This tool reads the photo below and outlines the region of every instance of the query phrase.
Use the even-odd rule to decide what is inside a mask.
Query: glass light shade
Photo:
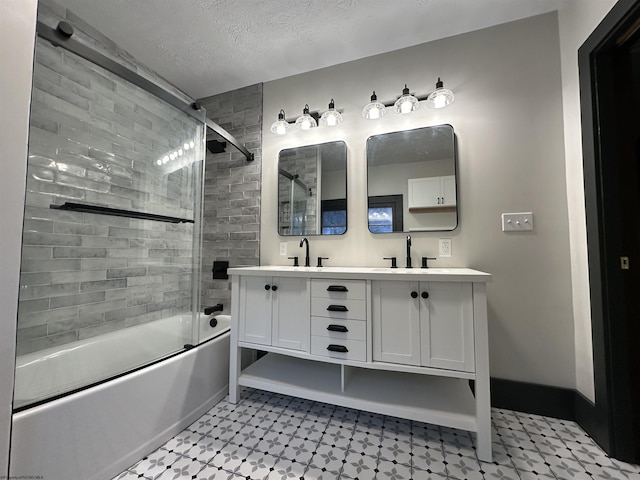
[[[307,103],[303,110],[303,114],[296,120],[295,124],[298,129],[304,130],[308,130],[317,127],[317,123],[315,119],[309,114],[309,107]]]
[[[443,87],[443,83],[439,77],[436,85],[436,89],[428,96],[427,101],[427,105],[431,108],[443,108],[449,105],[455,101],[455,97],[452,91],[447,89]]]
[[[419,104],[418,99],[414,96],[410,94],[406,84],[405,85],[402,96],[395,102],[394,107],[394,112],[401,114],[411,113],[419,108]]]
[[[332,98],[329,104],[329,110],[323,113],[320,119],[320,124],[324,126],[335,126],[343,122],[342,116],[335,108],[334,100]]]
[[[386,111],[385,105],[377,101],[377,97],[374,90],[373,92],[370,103],[366,105],[363,109],[362,114],[363,117],[368,119],[375,120],[380,118],[385,115]]]
[[[284,135],[289,131],[290,127],[289,123],[285,119],[285,113],[282,109],[278,115],[278,120],[273,123],[271,127],[271,132],[277,135]]]

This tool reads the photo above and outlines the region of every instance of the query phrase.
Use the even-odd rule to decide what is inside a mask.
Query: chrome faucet
[[[406,256],[406,268],[412,268],[411,259],[411,237],[409,234],[406,239],[406,247],[407,251]]]
[[[311,267],[310,266],[309,243],[308,240],[305,236],[300,242],[300,247],[303,247],[303,244],[306,244],[305,265],[303,266],[307,267]]]

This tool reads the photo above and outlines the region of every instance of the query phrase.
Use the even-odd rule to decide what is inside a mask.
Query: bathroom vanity
[[[476,432],[478,458],[491,462],[491,432],[486,287],[491,278],[490,274],[466,268],[409,269],[264,266],[228,269],[232,279],[232,315],[229,402],[238,402],[240,386],[245,386],[418,421]],[[243,369],[242,349],[261,350],[269,353]],[[474,393],[469,385],[474,380]]]

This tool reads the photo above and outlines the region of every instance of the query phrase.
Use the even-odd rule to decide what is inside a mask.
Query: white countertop
[[[259,267],[237,267],[228,269],[229,275],[270,276],[295,277],[330,278],[353,279],[388,280],[430,281],[451,282],[491,282],[492,274],[468,268],[416,268],[364,267],[305,267],[283,266],[261,266]]]

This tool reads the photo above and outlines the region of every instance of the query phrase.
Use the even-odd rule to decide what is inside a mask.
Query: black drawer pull
[[[348,332],[348,328],[345,326],[341,325],[330,324],[327,328],[328,331],[339,332],[345,333]]]
[[[346,353],[348,352],[347,346],[331,344],[327,347],[327,350],[335,352]]]
[[[348,312],[348,308],[346,306],[342,305],[329,305],[327,308],[328,311],[339,312]]]
[[[348,292],[348,288],[344,286],[336,285],[330,285],[329,287],[328,285],[327,291],[334,292]]]

